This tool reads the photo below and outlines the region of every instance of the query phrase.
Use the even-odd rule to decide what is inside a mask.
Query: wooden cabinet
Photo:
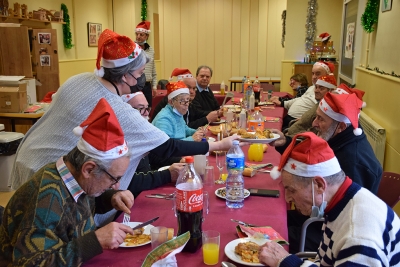
[[[297,62],[293,63],[293,70],[292,74],[303,73],[307,76],[307,78],[309,86],[312,85],[312,70],[313,64]],[[334,63],[335,67],[334,75],[337,81],[338,81],[338,63],[336,62]]]
[[[7,38],[0,38],[0,75],[8,75],[25,76],[29,78],[35,77],[41,84],[41,86],[37,86],[36,90],[37,100],[41,101],[48,92],[55,91],[59,88],[59,69],[57,39],[57,34],[55,29],[29,29],[25,26],[20,27],[0,27],[0,36],[7,36]]]

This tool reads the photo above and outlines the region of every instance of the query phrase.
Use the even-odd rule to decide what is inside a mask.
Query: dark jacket
[[[209,113],[209,111],[205,111],[200,108],[196,103],[190,103],[189,105],[188,112],[183,117],[186,123],[190,128],[195,129],[196,129],[209,123],[206,117]],[[155,108],[153,113],[152,118],[156,118],[155,117],[161,110],[163,108],[168,104],[168,98],[166,95],[159,103]]]
[[[353,132],[354,128],[350,125],[342,132],[338,134],[329,140],[328,143],[337,158],[342,169],[348,177],[358,184],[369,190],[375,194],[377,193],[383,170],[373,151],[371,146],[367,139],[365,134],[363,133],[359,136],[355,136]],[[279,147],[275,147],[277,151],[282,154],[293,138],[286,136],[287,141],[285,146]]]
[[[202,92],[197,91],[196,94],[195,99],[194,97],[193,103],[201,107],[202,110],[210,112],[215,110],[219,110],[220,108],[220,106],[213,93],[209,87],[208,91],[203,90]]]

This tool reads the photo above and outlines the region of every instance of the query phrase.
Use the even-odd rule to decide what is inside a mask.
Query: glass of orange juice
[[[216,231],[212,230],[207,230],[209,231],[203,231],[202,234],[202,242],[203,260],[206,265],[215,265],[218,263],[219,259],[220,236],[220,233]]]

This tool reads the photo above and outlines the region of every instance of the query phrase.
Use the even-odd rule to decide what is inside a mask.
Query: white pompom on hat
[[[83,153],[93,158],[101,160],[110,160],[119,158],[125,155],[128,151],[128,147],[124,138],[124,134],[117,118],[113,110],[107,101],[103,98],[101,98],[87,119],[78,126],[73,129],[74,134],[81,137],[77,145],[78,149]]]
[[[100,35],[98,43],[98,52],[97,56],[95,74],[100,77],[104,76],[104,67],[109,68],[115,68],[119,67],[124,66],[135,60],[142,51],[141,47],[131,40],[129,37],[120,35],[106,28]],[[100,66],[100,60],[102,64]]]
[[[356,94],[332,94],[328,92],[321,101],[319,105],[320,110],[328,116],[334,120],[340,122],[351,123],[354,129],[353,133],[357,136],[362,134],[362,130],[358,126],[358,121],[360,113],[361,107],[363,103],[357,96]]]
[[[311,178],[318,176],[326,177],[340,172],[341,170],[339,163],[332,150],[329,146],[326,141],[311,132],[306,132],[294,136],[291,143],[286,149],[281,158],[279,165],[274,167],[270,174],[273,179],[278,179],[281,175],[281,171],[284,170],[294,175]],[[301,143],[297,143],[297,139],[302,139]]]

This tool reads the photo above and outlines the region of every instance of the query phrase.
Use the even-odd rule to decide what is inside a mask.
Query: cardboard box
[[[6,85],[0,84],[0,112],[9,113],[17,113],[22,112],[26,109],[28,105],[27,96],[27,83],[23,82],[19,82],[12,85]]]

